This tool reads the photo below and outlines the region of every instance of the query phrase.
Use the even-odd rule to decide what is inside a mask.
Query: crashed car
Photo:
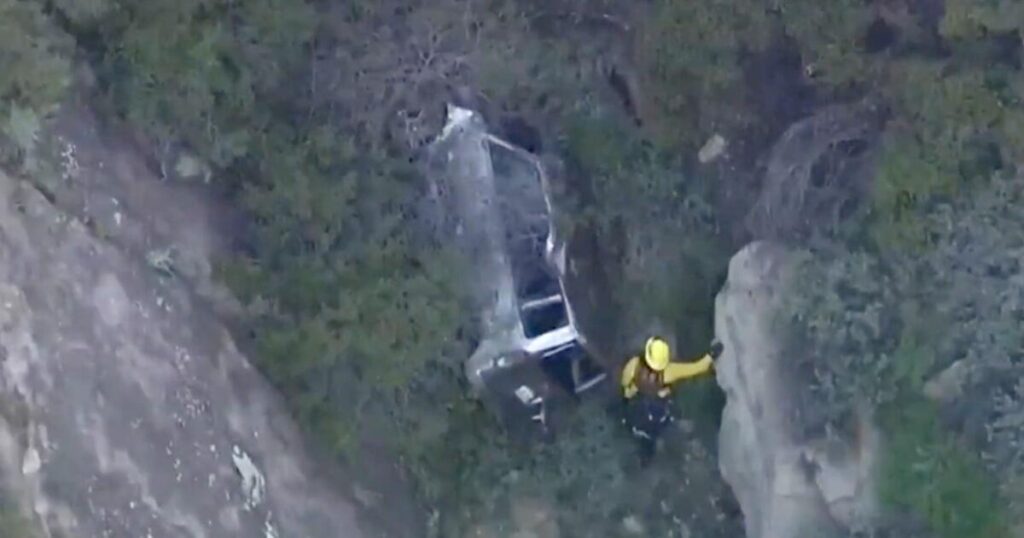
[[[466,108],[449,105],[446,126],[428,149],[428,163],[434,200],[444,216],[444,232],[467,257],[470,270],[467,281],[480,313],[480,342],[465,363],[465,372],[476,394],[510,426],[548,429],[548,401],[560,394],[579,395],[599,385],[607,375],[590,357],[565,290],[566,242],[555,228],[548,179],[538,157],[489,133],[480,115]]]

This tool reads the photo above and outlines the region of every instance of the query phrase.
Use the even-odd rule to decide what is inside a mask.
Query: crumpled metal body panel
[[[434,200],[441,216],[441,232],[446,240],[454,241],[468,262],[469,270],[465,280],[479,312],[481,340],[465,364],[465,372],[477,395],[504,413],[517,407],[530,409],[531,420],[544,424],[543,401],[551,389],[553,375],[570,392],[583,392],[604,378],[603,372],[580,377],[578,362],[588,360],[563,283],[566,245],[553,224],[549,185],[542,163],[530,153],[490,134],[481,116],[470,110],[450,105],[445,127],[428,149],[427,165]],[[556,373],[568,366],[567,377]]]

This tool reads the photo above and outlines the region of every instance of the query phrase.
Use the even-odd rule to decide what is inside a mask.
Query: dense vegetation
[[[755,234],[715,205],[733,172],[695,164],[696,150],[715,132],[729,138],[736,165],[748,171],[788,124],[817,104],[873,98],[888,110],[870,196],[842,228],[815,236],[806,271],[814,293],[793,297],[802,345],[813,345],[827,361],[807,396],[821,413],[805,416],[808,429],[840,425],[857,402],[869,401],[885,412],[918,393],[929,378],[961,356],[1003,357],[1017,347],[996,285],[1018,248],[1017,190],[998,179],[1012,177],[1024,152],[1021,53],[1024,14],[1018,1],[947,0],[939,11],[929,1],[765,0],[614,2],[499,0],[386,1],[178,0],[0,0],[0,158],[32,168],[36,133],[68,87],[74,58],[92,66],[104,100],[146,138],[165,175],[203,167],[252,219],[251,249],[224,265],[223,275],[247,304],[258,364],[288,399],[297,417],[334,455],[353,463],[371,439],[405,462],[425,503],[439,511],[439,535],[460,536],[472,523],[499,520],[532,495],[565,507],[555,518],[568,535],[598,535],[655,502],[623,484],[632,475],[631,445],[600,405],[573,415],[557,443],[530,451],[512,445],[466,393],[459,371],[475,330],[459,288],[460,259],[427,230],[419,202],[426,186],[411,158],[435,129],[442,102],[468,87],[496,127],[510,117],[538,127],[544,150],[566,163],[559,198],[568,227],[597,247],[586,253],[615,285],[608,291],[619,352],[652,323],[667,327],[695,353],[710,337],[711,299],[731,247]],[[977,469],[1020,463],[1004,448],[1014,441],[1009,422],[994,422],[994,437],[940,423],[931,407],[914,407],[893,442],[886,497],[897,511],[911,510],[941,536],[995,536],[1000,531],[970,522],[1001,522],[1000,502],[987,494],[992,484]],[[983,410],[960,409],[961,416],[1014,416],[1021,395],[980,375],[974,389]],[[693,493],[665,492],[672,481],[701,473],[696,464],[670,470],[650,483],[670,507],[684,510]],[[758,73],[777,71],[786,77],[778,93],[803,95],[793,104],[759,86]],[[654,532],[677,532],[672,508],[645,515]],[[910,472],[923,456],[943,471],[924,476]],[[949,514],[966,502],[972,513],[967,523]],[[972,300],[979,285],[994,291],[990,302]],[[732,530],[706,521],[702,536]],[[778,58],[799,58],[791,71]],[[714,422],[698,415],[699,429]]]
[[[801,344],[823,350],[812,370],[819,375],[808,387],[808,408],[819,412],[804,416],[807,426],[840,428],[858,402],[877,406],[892,440],[883,487],[886,498],[901,506],[909,504],[942,536],[1006,536],[1005,521],[1019,519],[1020,493],[1019,429],[1014,426],[1022,411],[1019,346],[1020,288],[1014,285],[1022,243],[1019,181],[995,176],[976,192],[936,205],[925,218],[930,241],[916,250],[882,251],[862,245],[811,255],[802,274],[814,292],[802,295],[791,311],[800,312]],[[940,407],[921,402],[922,394],[930,392],[944,403]],[[927,388],[939,372],[948,377],[939,387]],[[988,476],[1001,476],[998,486]]]
[[[42,117],[58,105],[70,79],[69,53],[73,45],[69,39],[55,29],[37,3],[4,0],[0,5],[0,62],[4,72],[0,77],[0,135],[5,143],[0,150],[0,161],[12,161],[22,159],[34,146]]]
[[[6,509],[0,510],[0,531],[2,531],[4,536],[15,538],[32,538],[35,536],[29,523],[14,509]]]
[[[884,137],[869,212],[847,224],[840,239],[814,250],[801,273],[807,292],[793,297],[800,344],[820,350],[812,367],[817,380],[808,387],[807,426],[841,428],[857,405],[867,402],[877,407],[890,436],[882,488],[883,499],[899,511],[910,509],[939,536],[1004,536],[1009,532],[1007,506],[1020,506],[1021,498],[1003,479],[1001,493],[990,476],[1020,473],[1002,423],[1020,408],[1019,392],[996,381],[1016,368],[1015,287],[1006,283],[1016,269],[1018,207],[1020,139],[1020,31],[1024,23],[1012,2],[946,2],[946,12],[927,41],[940,40],[942,55],[921,54],[913,47],[878,67],[877,89],[883,92],[893,116]],[[938,406],[918,402],[930,379],[959,361],[971,372],[955,380],[968,395]]]

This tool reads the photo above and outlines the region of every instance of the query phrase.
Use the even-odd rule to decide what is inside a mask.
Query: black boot
[[[656,451],[656,445],[655,441],[645,439],[640,441],[640,462],[641,468],[646,468],[653,462]]]

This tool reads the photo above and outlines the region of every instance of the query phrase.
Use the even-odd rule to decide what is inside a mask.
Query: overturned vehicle
[[[429,148],[427,160],[433,190],[432,198],[443,216],[441,229],[448,240],[454,241],[467,258],[469,270],[467,282],[480,314],[479,343],[465,364],[466,374],[477,395],[493,410],[514,433],[548,433],[549,411],[553,402],[575,397],[600,385],[608,375],[588,354],[586,339],[579,332],[574,311],[565,291],[566,239],[559,234],[554,222],[549,183],[541,162],[532,154],[489,133],[480,115],[468,109],[449,105],[446,126]]]

